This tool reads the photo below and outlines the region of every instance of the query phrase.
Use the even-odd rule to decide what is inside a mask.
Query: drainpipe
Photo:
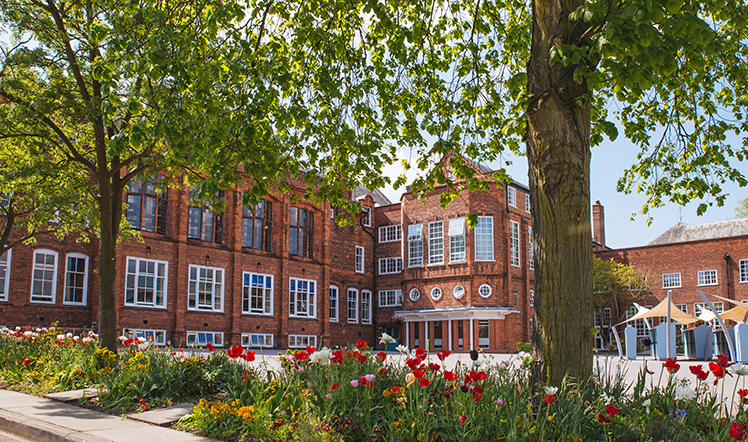
[[[376,348],[377,342],[376,338],[377,336],[377,321],[378,299],[376,288],[377,267],[376,250],[376,246],[377,242],[374,234],[368,231],[366,227],[363,224],[363,216],[359,220],[359,224],[364,232],[371,237],[372,241],[373,272],[372,281],[371,306],[372,324],[374,331],[374,340],[372,348]],[[374,209],[372,206],[370,216],[370,223],[373,229],[374,227]]]
[[[725,253],[723,257],[725,261],[726,269],[725,277],[727,282],[727,299],[731,299],[730,295],[731,289],[730,283],[729,266],[729,261],[730,257],[729,253]]]

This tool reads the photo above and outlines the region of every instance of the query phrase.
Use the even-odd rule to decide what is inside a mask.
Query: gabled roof
[[[488,167],[473,160],[463,157],[466,161],[470,164],[478,171],[483,174],[489,174],[493,172],[493,170]]]
[[[739,219],[716,222],[692,225],[690,226],[683,222],[679,222],[649,243],[648,245],[656,245],[676,243],[732,237],[748,235],[748,218]]]
[[[356,186],[352,191],[352,199],[357,201],[367,196],[367,195],[371,195],[376,207],[391,205],[392,203],[384,194],[380,189],[376,189],[373,191],[371,191],[364,186]]]
[[[489,175],[495,171],[488,167],[473,160],[466,158],[464,159],[475,168],[479,172],[485,175]],[[512,181],[507,184],[520,189],[526,192],[529,192],[529,187],[526,185],[517,181]]]

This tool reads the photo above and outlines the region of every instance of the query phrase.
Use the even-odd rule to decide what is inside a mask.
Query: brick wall
[[[118,328],[165,330],[172,345],[184,345],[187,332],[222,332],[226,344],[240,344],[242,333],[271,334],[276,348],[287,347],[290,335],[317,336],[317,345],[337,346],[365,339],[374,344],[385,327],[395,327],[404,339],[404,328],[392,317],[395,310],[494,306],[515,308],[518,312],[491,323],[491,350],[512,351],[516,342],[528,340],[530,309],[527,296],[532,287],[533,273],[527,266],[527,231],[531,217],[524,209],[524,188],[517,186],[517,209],[506,204],[506,186],[491,182],[489,192],[465,192],[446,208],[439,207],[438,196],[445,189],[439,189],[422,204],[413,193],[405,193],[400,203],[375,208],[369,195],[361,203],[372,209],[371,226],[363,226],[358,213],[355,226],[339,227],[330,216],[329,203],[314,204],[293,201],[288,193],[272,195],[265,199],[272,203],[271,251],[242,247],[242,186],[225,193],[226,210],[223,214],[223,237],[220,243],[187,238],[189,219],[189,189],[177,182],[167,191],[168,209],[165,234],[141,231],[142,241],[135,238],[124,239],[117,247],[117,281]],[[58,320],[63,327],[91,327],[97,321],[98,309],[96,268],[97,242],[79,243],[72,237],[63,241],[41,237],[37,244],[19,246],[12,251],[9,298],[6,302],[0,301],[1,325],[47,325]],[[168,262],[164,307],[125,305],[128,258]],[[466,260],[458,263],[449,262],[449,219],[464,216],[471,211],[493,218],[494,261],[476,262],[474,230],[466,228]],[[223,270],[221,297],[223,308],[218,311],[196,311],[188,307],[190,265]],[[50,304],[30,303],[31,265],[34,250],[42,248],[58,252],[56,303]],[[88,301],[86,306],[63,306],[64,256],[73,252],[89,256]],[[314,244],[311,258],[289,255],[289,210],[291,206],[307,209],[314,217]],[[271,276],[273,285],[271,314],[243,313],[245,273]],[[307,318],[289,316],[291,279],[314,281],[316,291],[316,316]],[[407,226],[416,222],[424,224],[424,266],[409,269],[407,261]],[[428,222],[443,221],[444,264],[428,265]],[[510,266],[510,219],[520,224],[520,266]],[[404,300],[401,306],[379,307],[379,290],[402,289]],[[379,274],[379,258],[403,257],[404,271],[393,274]],[[402,224],[402,241],[379,243],[379,227]],[[338,288],[338,321],[329,321],[330,286]],[[363,291],[371,292],[371,322],[363,324],[362,295]],[[348,291],[357,294],[356,321],[348,316]],[[356,272],[356,245],[364,249],[364,272]],[[422,295],[415,303],[408,299],[408,292],[416,287]],[[485,298],[477,294],[484,283],[491,287],[491,295]],[[458,284],[464,288],[464,296],[457,300],[452,293]],[[457,324],[452,324],[454,348],[457,349]],[[438,286],[442,295],[434,300],[429,294]],[[442,324],[443,339],[448,339],[448,322]],[[466,341],[470,333],[465,320],[463,331]]]

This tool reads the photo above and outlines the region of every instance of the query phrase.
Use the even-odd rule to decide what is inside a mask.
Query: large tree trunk
[[[98,271],[99,281],[99,334],[101,346],[106,348],[115,353],[117,352],[117,318],[115,294],[116,270],[116,237],[113,233],[112,207],[111,203],[107,204],[102,197],[100,224],[101,228]],[[108,199],[112,200],[111,192]]]
[[[100,241],[98,271],[99,281],[99,336],[101,346],[106,348],[115,353],[117,352],[118,337],[117,330],[117,316],[115,290],[117,269],[116,260],[116,246],[119,234],[119,226],[122,215],[122,196],[123,186],[118,172],[111,176],[110,168],[118,171],[119,157],[114,157],[110,162],[107,155],[105,130],[102,119],[94,123],[94,134],[97,146],[97,169],[96,174],[99,192],[98,200],[100,217]],[[94,91],[98,92],[97,84]]]
[[[549,50],[556,44],[575,44],[582,32],[579,26],[573,28],[568,15],[584,2],[580,0],[533,0],[533,12],[531,56],[528,66],[528,89],[534,98],[527,111],[528,119],[527,149],[532,208],[534,242],[536,246],[535,295],[534,317],[532,334],[534,355],[537,361],[534,372],[534,381],[559,387],[566,374],[582,381],[590,376],[592,367],[592,338],[588,331],[592,325],[591,286],[592,246],[591,242],[589,181],[590,173],[590,104],[583,96],[589,92],[585,85],[573,82],[574,65],[564,67],[560,62],[551,67],[548,62]]]

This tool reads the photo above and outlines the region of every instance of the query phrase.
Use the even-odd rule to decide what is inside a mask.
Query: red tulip
[[[608,405],[606,408],[606,413],[610,416],[611,420],[615,415],[619,413],[620,410],[616,408],[612,405]]]
[[[743,440],[745,437],[743,425],[739,423],[732,423],[729,428],[729,436],[737,440]]]
[[[679,370],[680,366],[676,361],[676,359],[672,358],[667,358],[665,364],[664,362],[664,366],[668,371],[669,373],[673,374],[677,372]]]
[[[556,397],[551,395],[547,394],[545,398],[546,403],[550,404],[556,400]]]
[[[425,378],[423,378],[419,380],[419,385],[424,388],[429,386],[431,382],[427,379]]]

